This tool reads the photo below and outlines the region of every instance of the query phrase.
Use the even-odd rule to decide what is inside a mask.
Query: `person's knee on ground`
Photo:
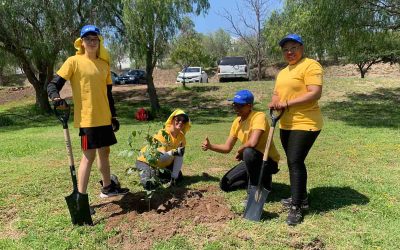
[[[247,172],[245,163],[243,161],[238,164],[232,168],[221,178],[220,185],[221,190],[225,191],[226,192],[234,191],[240,189],[246,189],[248,185],[248,174]]]

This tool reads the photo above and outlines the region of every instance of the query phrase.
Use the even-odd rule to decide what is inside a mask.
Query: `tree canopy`
[[[157,0],[123,0],[124,7],[123,14],[123,20],[125,24],[126,32],[130,45],[130,54],[132,58],[145,61],[146,64],[148,92],[150,99],[152,111],[158,111],[160,107],[156,91],[153,80],[152,74],[157,62],[167,51],[169,44],[172,40],[183,23],[184,17],[188,14],[193,13],[198,15],[207,11],[209,7],[209,0],[165,0],[161,1]]]

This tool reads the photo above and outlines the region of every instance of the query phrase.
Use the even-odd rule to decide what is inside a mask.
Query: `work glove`
[[[264,170],[266,174],[271,174],[269,175],[275,174],[279,172],[279,168],[278,167],[274,165],[272,167],[269,163],[268,165],[268,161],[263,161],[264,169]]]
[[[179,147],[176,149],[172,150],[172,155],[175,156],[182,156],[184,155],[185,147]]]
[[[53,99],[53,104],[55,108],[60,109],[64,109],[68,108],[68,104],[64,99],[58,98],[57,99]]]
[[[113,132],[117,132],[119,130],[120,126],[120,124],[118,120],[116,119],[118,118],[113,117],[111,121],[112,123]]]

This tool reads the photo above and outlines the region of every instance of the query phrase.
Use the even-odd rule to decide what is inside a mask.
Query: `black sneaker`
[[[289,209],[292,205],[292,199],[290,196],[289,198],[283,199],[281,200],[281,204],[282,204],[284,208]],[[302,200],[300,205],[301,209],[306,210],[310,209],[309,208],[309,202],[307,197],[306,199]]]
[[[288,216],[286,222],[289,226],[294,226],[302,222],[303,218],[303,215],[302,210],[300,206],[291,206],[289,210]]]
[[[124,195],[128,193],[130,189],[126,188],[121,188],[120,184],[117,177],[114,175],[112,175],[111,178],[111,184],[106,187],[102,187],[101,190],[100,197],[102,198],[106,198],[119,195]],[[102,184],[102,181],[99,182]]]

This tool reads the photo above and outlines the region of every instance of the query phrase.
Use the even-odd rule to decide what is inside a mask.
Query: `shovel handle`
[[[263,161],[260,172],[257,188],[259,190],[261,189],[262,181],[263,178],[265,165],[264,162],[267,161],[270,147],[271,147],[274,132],[276,124],[283,114],[284,110],[278,110],[270,109],[271,124],[268,136],[264,153],[263,157]]]

